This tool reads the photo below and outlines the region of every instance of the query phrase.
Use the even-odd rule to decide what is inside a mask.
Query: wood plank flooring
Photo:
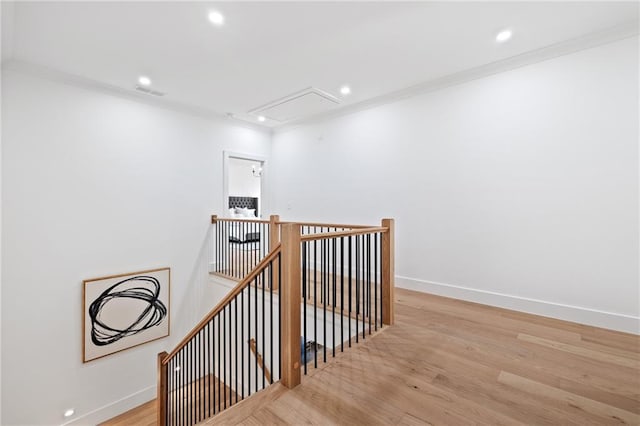
[[[212,375],[208,375],[199,380],[196,380],[169,393],[169,405],[176,407],[182,407],[178,413],[174,413],[174,417],[173,424],[185,423],[187,418],[192,419],[191,415],[187,416],[186,412],[192,413],[195,419],[199,410],[204,406],[204,400],[208,397],[207,407],[218,412],[223,410],[233,405],[234,401],[238,401],[238,397],[233,390],[216,377]],[[130,411],[101,424],[100,426],[126,426],[131,425],[150,426],[156,424],[156,408],[155,399]],[[190,401],[184,397],[187,395],[194,395],[195,399]]]
[[[126,412],[103,423],[99,426],[126,426],[130,425],[143,426],[156,426],[156,402],[155,399]]]
[[[640,337],[632,335],[451,299],[396,289],[396,325],[341,354],[304,377],[301,385],[291,391],[276,384],[206,422],[207,425],[220,424],[262,425],[267,424],[368,425],[389,424],[416,425],[432,424],[453,425],[517,425],[640,425]],[[152,425],[139,413],[150,408],[146,405],[129,413],[129,424]]]

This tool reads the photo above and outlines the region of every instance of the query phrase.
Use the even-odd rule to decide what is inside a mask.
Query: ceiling
[[[271,127],[283,124],[274,120],[257,123],[257,109],[310,87],[316,88],[339,100],[338,104],[326,102],[327,108],[336,110],[381,97],[406,88],[592,33],[623,25],[637,27],[638,3],[634,2],[346,2],[221,2],[21,2],[3,5],[3,60],[34,64],[103,84],[133,91],[139,75],[148,75],[152,80],[152,89],[166,94],[162,99],[221,114],[232,113],[236,118]],[[225,16],[225,25],[215,26],[206,18],[210,10],[217,10]],[[513,29],[513,39],[501,44],[495,41],[496,33],[505,28]],[[338,89],[345,84],[351,87],[352,93],[343,97]],[[307,116],[293,117],[293,121],[319,113],[305,110]]]

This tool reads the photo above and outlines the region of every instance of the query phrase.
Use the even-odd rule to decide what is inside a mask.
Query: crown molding
[[[419,95],[435,91],[492,75],[617,41],[636,36],[640,33],[638,19],[618,26],[530,51],[511,57],[434,79],[428,81],[327,112],[275,126],[263,126],[207,109],[165,98],[156,99],[144,94],[87,78],[57,70],[14,57],[2,62],[2,70],[13,71],[29,74],[42,78],[89,89],[100,91],[150,105],[161,107],[195,116],[257,131],[268,133],[272,135],[292,130],[300,126],[318,123]]]
[[[497,61],[431,80],[399,90],[314,116],[286,123],[273,128],[275,134],[283,133],[305,125],[315,124],[401,100],[461,84],[474,80],[526,66],[602,45],[632,37],[637,36],[639,32],[639,22],[635,20],[618,26],[547,46]]]
[[[183,103],[166,98],[156,98],[146,94],[140,93],[132,89],[128,90],[123,88],[84,77],[68,73],[14,57],[2,63],[2,72],[11,71],[26,74],[44,79],[100,92],[153,106],[167,109],[193,116],[265,133],[272,134],[272,129],[268,127],[250,123],[227,115],[203,108]]]

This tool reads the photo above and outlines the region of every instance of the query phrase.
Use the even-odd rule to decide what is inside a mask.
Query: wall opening
[[[239,215],[239,211],[231,211],[238,206],[237,199],[255,199],[251,207],[255,208],[254,217],[265,217],[265,181],[264,183],[266,160],[263,158],[246,154],[237,154],[225,152],[224,177],[224,206],[227,217],[234,217],[234,213]]]

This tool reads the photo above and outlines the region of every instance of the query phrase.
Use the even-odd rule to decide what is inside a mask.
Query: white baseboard
[[[81,415],[74,419],[62,424],[61,426],[71,425],[76,426],[93,426],[110,419],[149,401],[156,397],[157,387],[154,385],[134,393],[121,399],[89,412]]]
[[[395,276],[396,287],[489,305],[538,315],[629,333],[640,334],[640,317],[638,317],[546,301],[454,285],[400,276]]]

